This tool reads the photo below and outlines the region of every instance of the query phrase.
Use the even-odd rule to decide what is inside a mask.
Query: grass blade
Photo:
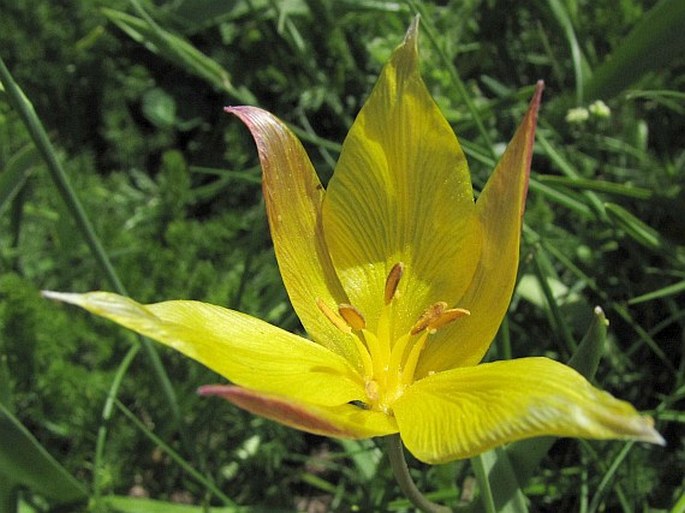
[[[0,79],[5,89],[10,103],[19,115],[29,132],[39,152],[45,161],[52,179],[81,233],[99,265],[115,290],[121,294],[126,295],[126,291],[99,239],[83,207],[58,159],[46,132],[31,103],[14,80],[1,57],[0,59]],[[172,416],[184,437],[180,411],[171,382],[163,366],[160,358],[155,348],[149,340],[142,338],[142,343],[171,410]]]
[[[153,52],[165,58],[170,62],[180,66],[185,70],[209,82],[219,89],[224,91],[240,102],[247,104],[254,104],[258,102],[252,93],[244,88],[235,87],[232,82],[231,75],[216,62],[201,52],[186,40],[165,30],[153,21],[151,17],[141,8],[137,2],[132,2],[134,6],[141,16],[140,18],[109,8],[103,8],[102,13],[111,21],[134,40],[144,45]]]
[[[85,487],[65,470],[59,462],[52,457],[38,441],[4,405],[0,405],[0,475],[11,476],[12,480],[35,491],[53,501],[60,504],[70,503],[85,500],[87,496],[87,491]]]
[[[681,34],[685,24],[685,3],[681,0],[662,0],[651,9],[607,58],[602,65],[595,69],[593,76],[585,84],[585,100],[591,100],[599,98],[609,99],[633,84],[647,72],[658,69],[675,59],[679,58],[685,51],[685,37]]]
[[[8,203],[9,204],[24,184],[38,160],[38,155],[35,146],[31,145],[23,148],[13,155],[6,164],[4,170],[0,175],[0,214]]]
[[[586,60],[580,48],[571,19],[563,3],[558,0],[548,0],[548,4],[554,16],[564,32],[570,48],[574,71],[576,92],[576,101],[579,106],[582,102],[584,97],[584,93],[583,89],[587,74],[586,70],[590,71]]]
[[[622,230],[635,241],[647,248],[656,252],[662,251],[667,246],[659,232],[649,226],[624,208],[616,204],[610,203],[606,203],[605,208],[609,218],[614,225]]]

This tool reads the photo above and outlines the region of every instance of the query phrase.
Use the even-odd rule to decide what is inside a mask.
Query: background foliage
[[[654,415],[668,447],[560,440],[524,486],[531,511],[684,511],[684,452],[685,196],[685,75],[683,9],[677,1],[600,0],[389,2],[378,0],[234,0],[104,1],[0,0],[0,55],[44,123],[64,171],[122,284],[139,301],[189,297],[241,309],[290,330],[300,330],[276,270],[263,208],[256,151],[242,124],[222,113],[223,104],[253,103],[272,111],[297,129],[324,181],[330,176],[343,138],[388,54],[399,43],[414,12],[421,12],[423,76],[467,150],[476,187],[480,188],[523,112],[536,79],[547,83],[532,174],[519,285],[509,315],[488,358],[544,354],[567,362],[590,322],[593,305],[602,305],[610,321],[608,349],[596,377],[597,384]],[[0,442],[0,511],[74,511],[216,511],[406,511],[379,447],[373,441],[343,442],[301,434],[194,394],[197,386],[221,379],[182,357],[146,344],[109,324],[39,298],[40,289],[85,291],[118,287],[94,258],[71,202],[58,189],[8,94],[0,94],[0,433],[11,433]],[[421,488],[454,505],[479,500],[468,461],[430,468],[412,462]],[[33,455],[26,473],[11,455],[12,446]],[[129,495],[173,503],[130,502]],[[46,489],[45,482],[68,483]]]

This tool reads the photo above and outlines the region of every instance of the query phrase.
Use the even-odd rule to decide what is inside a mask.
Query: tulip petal
[[[290,398],[272,394],[266,394],[236,386],[216,385],[200,387],[199,393],[203,395],[216,395],[254,414],[262,416],[296,429],[323,436],[356,439],[387,435],[397,432],[397,426],[393,418],[382,412],[366,410],[350,404],[329,407],[325,407],[303,402],[294,401]]]
[[[392,405],[403,441],[414,456],[427,463],[440,463],[456,459],[467,458],[506,443],[527,438],[546,435],[601,439],[634,439],[663,445],[663,439],[654,428],[651,417],[640,416],[631,405],[595,388],[579,374],[569,367],[545,358],[536,357],[506,361],[502,361],[451,370],[429,376],[415,383]]]
[[[359,365],[359,359],[356,347],[350,336],[337,329],[317,308],[317,297],[330,306],[348,302],[331,262],[322,232],[320,211],[325,192],[301,143],[282,121],[264,110],[253,107],[230,107],[225,110],[239,117],[250,131],[256,143],[263,172],[263,191],[274,248],[283,281],[293,306],[305,329],[314,340]]]
[[[473,365],[481,361],[497,332],[511,300],[518,270],[521,226],[527,192],[537,118],[543,87],[541,80],[537,85],[527,113],[477,200],[476,209],[478,217],[483,227],[481,256],[472,281],[464,296],[458,301],[458,306],[469,310],[471,315],[439,331],[426,349],[419,364],[416,375],[418,377],[456,367]]]
[[[213,305],[194,301],[173,301],[144,305],[122,296],[105,292],[94,292],[83,294],[44,292],[46,297],[77,305],[93,313],[109,319],[140,334],[158,341],[194,359],[239,385],[263,392],[274,393],[319,405],[334,406],[365,398],[364,385],[356,370],[341,356],[309,340],[292,334],[251,316]]]
[[[329,184],[323,206],[324,232],[333,262],[352,304],[364,314],[372,332],[383,303],[385,281],[396,262],[404,262],[404,273],[399,285],[393,320],[396,335],[406,333],[424,310],[437,301],[445,301],[451,306],[464,292],[471,280],[480,252],[480,236],[466,160],[454,133],[430,95],[420,76],[417,46],[418,19],[414,20],[402,45],[396,49],[345,139],[339,161]]]

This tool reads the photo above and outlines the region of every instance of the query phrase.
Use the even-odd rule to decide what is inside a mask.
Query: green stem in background
[[[135,357],[139,351],[141,345],[134,345],[128,351],[119,365],[109,390],[102,413],[101,423],[98,430],[94,459],[93,488],[93,493],[94,503],[97,504],[101,495],[101,477],[100,473],[103,466],[105,444],[107,436],[107,427],[112,414],[115,402],[123,379]]]
[[[471,465],[480,489],[480,493],[484,509],[488,513],[497,513],[494,497],[490,485],[482,456],[480,455],[475,457],[471,458]]]
[[[386,442],[389,459],[393,473],[402,491],[411,502],[422,511],[426,513],[451,513],[452,509],[435,503],[426,498],[417,487],[410,475],[404,454],[402,442],[399,434],[394,434],[386,437]]]
[[[50,142],[46,132],[31,103],[16,83],[0,56],[0,78],[5,88],[9,102],[19,115],[46,164],[57,189],[64,200],[78,227],[95,258],[116,291],[125,295],[124,288],[115,271],[91,224],[62,167]]]

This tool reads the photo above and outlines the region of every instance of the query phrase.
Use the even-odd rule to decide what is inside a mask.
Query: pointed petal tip
[[[416,47],[417,42],[420,23],[420,14],[416,14],[411,23],[405,35],[404,40],[404,45],[410,45]]]
[[[532,121],[533,129],[534,130],[537,120],[537,116],[541,102],[543,93],[545,86],[544,81],[540,79],[536,82],[534,91],[533,95],[529,104],[528,112],[528,116],[532,117]]]
[[[245,122],[245,116],[251,113],[256,113],[264,110],[257,107],[245,105],[232,105],[230,106],[225,106],[223,109],[225,113],[235,115]]]
[[[406,73],[417,69],[418,63],[418,39],[420,20],[420,16],[416,15],[413,19],[408,28],[403,41],[394,51],[390,61],[395,63],[399,69],[404,69]]]
[[[639,440],[654,444],[663,447],[667,445],[666,441],[660,433],[654,429],[651,429],[644,437]]]
[[[544,80],[543,79],[539,79],[536,83],[535,88],[535,95],[533,96],[537,97],[541,96],[545,86]]]
[[[230,385],[222,385],[216,384],[214,385],[204,385],[199,387],[196,391],[197,394],[201,396],[220,396],[228,392],[230,393],[229,389],[234,387]]]
[[[639,417],[639,424],[636,422],[634,438],[639,441],[649,443],[663,447],[667,445],[666,441],[663,437],[654,427],[654,419],[650,416]]]
[[[46,290],[41,290],[41,296],[45,298],[66,303],[75,304],[77,305],[81,303],[80,299],[82,295],[77,293],[69,293],[61,292]]]

